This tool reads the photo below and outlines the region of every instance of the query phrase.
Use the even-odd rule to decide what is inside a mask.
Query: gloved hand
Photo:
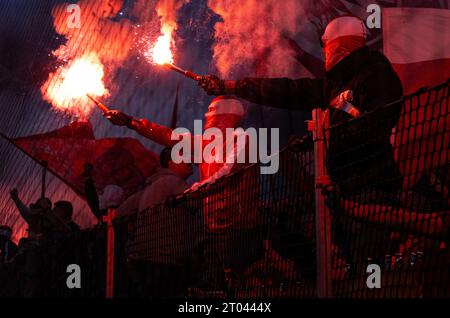
[[[116,110],[112,110],[107,112],[104,116],[113,124],[119,126],[130,126],[132,121],[133,117],[130,116],[120,111]]]
[[[200,80],[199,81],[199,86],[203,88],[209,96],[210,95],[217,96],[224,95],[226,94],[225,81],[213,75],[207,75],[205,76],[201,76]]]
[[[12,199],[14,200],[19,198],[19,196],[17,188],[15,188],[11,190],[10,193]]]
[[[312,138],[309,136],[305,136],[293,135],[289,137],[288,143],[291,149],[296,152],[299,152],[311,150],[314,148],[314,144]]]

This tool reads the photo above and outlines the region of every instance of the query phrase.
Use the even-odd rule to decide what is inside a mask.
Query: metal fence
[[[450,266],[449,237],[449,168],[450,116],[448,100],[449,86],[448,82],[437,87],[419,92],[403,99],[401,116],[396,112],[399,102],[334,127],[329,127],[326,120],[330,113],[317,110],[309,126],[313,133],[280,152],[280,169],[276,175],[261,175],[259,165],[252,165],[196,191],[170,200],[159,207],[145,210],[130,217],[115,220],[52,245],[41,246],[39,273],[35,273],[41,295],[75,297],[182,297],[202,298],[259,297],[303,298],[308,297],[448,297],[450,291],[449,270]],[[79,264],[82,269],[82,289],[69,291],[66,286],[68,263]],[[368,288],[377,281],[367,271],[372,263],[380,269],[381,288]]]
[[[448,192],[450,184],[449,158],[450,129],[449,82],[431,89],[424,90],[403,99],[403,103],[393,103],[364,116],[327,129],[324,135],[328,137],[328,168],[334,184],[327,197],[331,220],[331,239],[333,295],[339,297],[423,297],[450,296],[449,271],[450,267],[449,232],[450,199]],[[378,265],[381,272],[381,288],[368,289],[367,284],[367,269],[370,264]]]
[[[82,297],[94,297],[101,298],[105,297],[106,275],[106,236],[105,226],[101,226],[70,235],[66,235],[40,241],[28,239],[21,239],[17,255],[8,263],[0,264],[0,297],[22,297],[26,298],[45,297],[61,297],[65,298]],[[71,268],[73,264],[78,266],[80,270],[79,274],[81,288],[68,288],[75,280],[70,277],[73,272]]]
[[[259,165],[250,166],[211,185],[205,186],[197,191],[172,200],[169,204],[143,211],[127,221],[128,229],[124,256],[127,260],[127,283],[121,283],[121,278],[116,279],[119,285],[115,290],[116,295],[152,296],[157,297],[171,296],[216,297],[313,297],[315,284],[314,231],[314,215],[313,194],[314,182],[312,162],[313,153],[309,147],[304,149],[288,148],[280,154],[280,172],[275,175],[260,175]]]

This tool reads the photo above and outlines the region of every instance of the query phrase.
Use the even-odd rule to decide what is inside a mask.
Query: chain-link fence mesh
[[[280,170],[275,175],[261,175],[259,165],[251,165],[231,175],[155,207],[113,222],[115,231],[114,270],[114,297],[191,297],[195,298],[262,297],[285,297],[290,298],[315,297],[317,276],[316,249],[314,153],[312,138],[306,137],[279,153]],[[449,87],[448,83],[420,92],[368,114],[325,130],[327,145],[327,166],[334,186],[325,188],[331,223],[332,270],[333,297],[449,297],[449,196],[450,176],[448,167],[450,134]],[[105,225],[47,244],[29,247],[28,252],[1,269],[3,286],[17,285],[16,295],[73,296],[103,297],[106,291],[107,233]],[[77,263],[81,268],[82,286],[81,290],[67,288],[67,267]],[[379,265],[381,272],[381,288],[368,289],[369,264]]]
[[[449,82],[443,85],[417,93],[403,99],[401,116],[397,116],[400,103],[393,103],[367,115],[327,129],[327,135],[329,139],[328,158],[329,172],[336,186],[334,191],[328,196],[332,227],[332,243],[334,295],[340,297],[417,297],[450,296],[449,270],[450,254],[448,248],[449,210],[449,143],[450,139]],[[366,280],[369,275],[367,268],[369,264],[378,264],[381,270],[381,288],[369,289]]]
[[[61,297],[65,298],[80,297],[104,297],[105,293],[106,237],[105,225],[95,228],[68,235],[57,235],[40,240],[21,238],[18,253],[8,262],[0,265],[0,297]]]
[[[168,205],[146,210],[129,219],[124,257],[128,260],[127,265],[128,284],[122,284],[127,290],[116,289],[116,293],[143,296],[242,297],[289,297],[314,296],[315,271],[314,246],[314,219],[313,192],[314,182],[311,149],[298,149],[290,148],[279,154],[281,170],[275,175],[260,175],[260,166],[253,165],[198,190],[173,200]]]

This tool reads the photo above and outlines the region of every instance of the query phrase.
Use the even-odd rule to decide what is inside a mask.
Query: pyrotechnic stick
[[[200,80],[201,76],[190,71],[185,70],[171,63],[166,63],[163,65],[170,69],[181,74],[182,74],[188,78],[198,81]]]
[[[91,96],[92,95],[86,94],[88,98],[92,100],[97,106],[97,107],[105,113],[109,112],[110,111],[108,107],[107,107],[103,104]]]

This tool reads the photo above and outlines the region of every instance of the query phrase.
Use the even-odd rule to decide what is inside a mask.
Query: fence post
[[[115,209],[108,209],[108,214],[105,216],[103,216],[103,221],[107,223],[107,242],[106,265],[106,291],[105,298],[114,298],[114,272],[115,248],[115,233],[113,224],[113,220],[116,218],[117,214]]]
[[[308,130],[312,132],[314,144],[314,163],[316,183],[315,196],[315,213],[316,235],[317,289],[317,296],[320,298],[328,298],[332,297],[332,286],[331,273],[332,269],[331,262],[331,242],[330,215],[329,210],[326,204],[326,196],[323,192],[323,188],[329,183],[330,179],[327,174],[326,159],[326,147],[324,135],[324,127],[329,127],[329,112],[318,109],[312,111],[312,120],[308,124]]]

